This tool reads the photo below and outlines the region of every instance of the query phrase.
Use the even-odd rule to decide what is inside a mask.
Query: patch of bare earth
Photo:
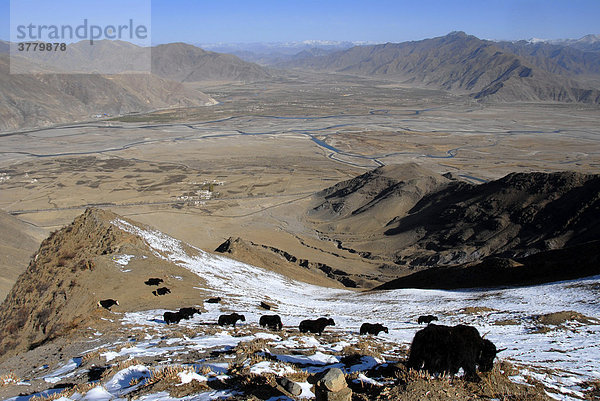
[[[537,322],[546,325],[551,325],[555,326],[565,324],[566,322],[573,321],[583,324],[587,325],[592,324],[599,324],[598,320],[584,315],[580,313],[573,311],[563,311],[541,315],[534,318]]]

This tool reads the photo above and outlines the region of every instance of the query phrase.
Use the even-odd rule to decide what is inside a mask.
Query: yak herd
[[[418,370],[425,370],[431,373],[446,373],[454,375],[462,368],[465,374],[465,379],[472,381],[477,381],[481,380],[477,373],[477,367],[480,372],[491,371],[496,354],[504,349],[498,350],[492,342],[483,338],[475,327],[464,325],[450,326],[431,324],[439,319],[431,314],[418,317],[417,323],[424,323],[428,325],[416,333],[411,344],[407,367]],[[298,328],[301,333],[312,333],[321,335],[327,326],[334,326],[336,322],[331,318],[322,317],[314,320],[307,319],[300,322]],[[185,319],[190,319],[196,314],[202,313],[199,309],[191,307],[184,307],[175,312],[165,311],[162,318],[166,324],[176,324]],[[281,316],[275,315],[262,315],[259,320],[259,326],[273,330],[280,331],[283,327]],[[363,323],[359,331],[361,335],[377,335],[381,332],[389,333],[388,328],[379,323]],[[238,321],[246,321],[245,316],[237,313],[219,315],[217,324],[221,326],[235,326]],[[110,299],[98,301],[98,306],[108,309],[115,305],[119,305],[117,300]],[[157,286],[162,283],[162,279],[150,278],[144,284]],[[164,287],[152,292],[155,296],[170,292],[168,288]],[[219,303],[221,298],[217,297],[204,301],[208,303]]]

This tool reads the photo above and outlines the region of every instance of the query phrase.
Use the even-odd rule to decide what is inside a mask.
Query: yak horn
[[[487,335],[492,331],[490,331],[486,332],[486,333],[482,335],[482,339],[484,339],[486,336]]]
[[[498,353],[503,352],[504,351],[508,349],[509,348],[503,348],[499,349],[495,352]]]

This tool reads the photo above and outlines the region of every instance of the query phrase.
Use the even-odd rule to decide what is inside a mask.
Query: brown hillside
[[[0,55],[0,131],[24,127],[36,127],[80,120],[91,120],[93,115],[102,114],[114,115],[147,111],[159,108],[200,106],[214,104],[214,100],[202,92],[190,89],[177,82],[167,80],[151,74],[127,74],[107,76],[96,74],[9,74],[10,63],[8,55]],[[13,64],[22,62],[25,67],[28,60],[12,60]]]
[[[0,301],[4,299],[14,284],[17,278],[26,268],[29,262],[30,258],[38,248],[41,242],[47,235],[46,231],[26,223],[7,213],[0,211]]]
[[[527,59],[499,47],[493,42],[481,40],[463,32],[453,32],[445,36],[418,41],[354,47],[349,49],[318,57],[311,57],[286,63],[284,66],[371,76],[384,77],[408,84],[431,87],[468,94],[478,100],[515,101],[547,101],[576,102],[600,104],[600,92],[594,87],[576,82],[537,67]]]
[[[94,209],[88,209],[68,226],[53,233],[45,239],[24,273],[20,275],[12,289],[0,307],[0,331],[5,334],[0,338],[0,354],[3,358],[36,346],[64,333],[90,318],[98,318],[111,313],[97,307],[98,300],[111,298],[119,301],[119,305],[112,308],[119,312],[139,310],[147,308],[171,308],[201,304],[202,292],[193,287],[203,284],[198,277],[183,269],[154,256],[140,238],[122,231],[109,223],[118,216],[110,212]],[[153,287],[145,286],[144,281],[151,277],[161,277],[172,293],[158,298],[152,294]],[[132,256],[128,266],[121,266],[115,259],[124,254]]]
[[[547,173],[512,173],[501,179],[478,185],[449,180],[411,165],[383,167],[335,185],[316,195],[314,207],[308,215],[322,237],[335,241],[340,249],[353,251],[368,259],[387,261],[399,270],[475,262],[489,256],[522,257],[544,251],[577,245],[596,240],[600,235],[600,176],[569,172]],[[390,178],[390,172],[394,172],[396,179]]]
[[[269,78],[270,74],[263,68],[253,63],[246,62],[235,56],[207,51],[186,43],[173,43],[156,46],[152,48],[152,72],[164,78],[180,82],[192,82],[212,80],[217,81],[235,81],[250,82]]]

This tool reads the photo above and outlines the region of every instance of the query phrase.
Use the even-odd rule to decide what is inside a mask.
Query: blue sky
[[[152,43],[163,43],[179,41],[193,43],[242,42],[271,42],[313,40],[339,40],[381,42],[400,42],[444,35],[451,31],[460,30],[484,39],[577,38],[589,33],[600,34],[600,0],[481,0],[477,1],[455,0],[390,1],[386,0],[359,1],[349,0],[294,1],[280,0],[255,1],[225,0],[200,1],[188,0],[155,1],[151,1],[152,11]],[[41,4],[52,5],[43,10],[44,21],[55,23],[77,17],[75,4],[81,4],[82,0],[48,1],[36,0]],[[118,2],[120,11],[116,12],[103,0],[93,13],[94,18],[110,18],[128,13],[128,0]],[[0,0],[0,38],[8,40],[10,36],[10,0]],[[33,16],[36,8],[31,6]]]

